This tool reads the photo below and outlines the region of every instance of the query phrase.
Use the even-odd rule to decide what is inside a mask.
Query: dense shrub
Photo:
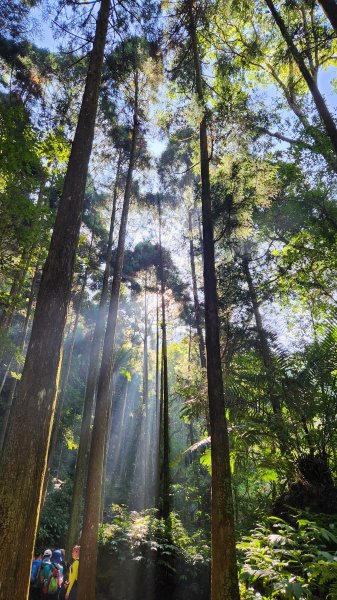
[[[60,488],[52,489],[48,494],[43,508],[36,546],[40,548],[44,548],[48,547],[55,548],[65,547],[67,531],[69,523],[69,509],[71,504],[72,484],[69,482]]]
[[[337,599],[337,531],[336,526],[333,522],[320,524],[306,518],[298,518],[293,526],[276,517],[270,517],[271,526],[259,525],[239,543],[238,547],[242,558],[242,565],[240,577],[246,588],[241,597],[247,600],[255,598],[266,599],[274,598],[291,600],[308,599]]]
[[[188,600],[209,600],[210,549],[200,530],[189,536],[176,514],[172,513],[167,523],[156,516],[156,510],[151,509],[141,513],[128,511],[125,507],[114,505],[112,523],[103,525],[100,531],[100,555],[98,567],[98,598],[105,598],[123,600],[131,600],[159,598],[163,600],[172,598]]]

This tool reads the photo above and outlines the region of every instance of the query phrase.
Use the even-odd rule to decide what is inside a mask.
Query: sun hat
[[[54,550],[52,554],[51,561],[54,562],[58,563],[62,562],[63,558],[61,550]]]

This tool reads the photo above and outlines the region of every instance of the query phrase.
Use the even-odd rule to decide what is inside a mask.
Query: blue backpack
[[[30,580],[31,584],[34,588],[38,588],[41,587],[40,574],[40,573],[42,562],[39,558],[38,560],[34,560],[32,564]]]

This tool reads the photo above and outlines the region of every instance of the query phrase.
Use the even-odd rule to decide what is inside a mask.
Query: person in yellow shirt
[[[65,600],[76,600],[77,583],[78,575],[79,561],[80,549],[79,545],[73,547],[72,554],[73,562],[70,568],[69,575],[69,585],[65,596]]]

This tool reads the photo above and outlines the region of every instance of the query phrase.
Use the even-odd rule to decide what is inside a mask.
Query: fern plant
[[[239,543],[238,547],[243,559],[240,577],[247,590],[253,590],[257,598],[266,599],[273,598],[289,600],[298,600],[336,599],[337,581],[337,537],[334,523],[324,527],[313,521],[303,518],[297,519],[295,526],[275,517],[270,517],[271,528],[267,525],[259,524],[254,530]]]

